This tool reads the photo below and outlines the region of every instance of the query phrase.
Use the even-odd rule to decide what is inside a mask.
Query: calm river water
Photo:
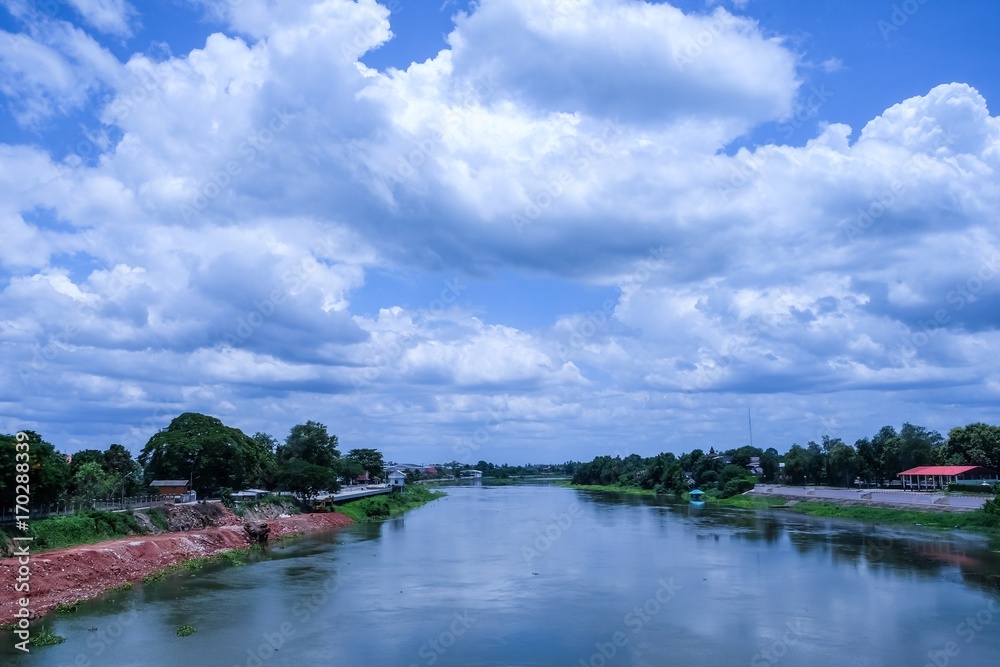
[[[701,508],[631,496],[615,496],[542,485],[470,486],[447,487],[448,496],[386,523],[305,538],[271,549],[246,567],[209,567],[84,604],[75,614],[50,616],[42,623],[67,639],[62,645],[34,648],[29,656],[15,652],[8,632],[0,641],[0,664],[42,666],[301,667],[324,666],[649,666],[808,665],[812,667],[986,666],[1000,664],[1000,543],[976,536],[890,530],[784,514]],[[179,638],[175,631],[184,624],[198,628],[194,635]]]

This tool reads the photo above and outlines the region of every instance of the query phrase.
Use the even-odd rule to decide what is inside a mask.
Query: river
[[[979,536],[874,527],[787,514],[701,507],[643,497],[584,492],[548,485],[485,486],[476,483],[445,488],[449,495],[383,524],[361,525],[272,546],[245,566],[211,566],[81,604],[76,613],[51,615],[40,623],[67,639],[63,644],[33,648],[29,656],[15,650],[10,633],[3,633],[0,664],[15,666],[273,667],[352,666],[649,666],[808,665],[812,667],[986,666],[1000,660],[1000,542]],[[196,627],[194,635],[177,637],[181,625]]]

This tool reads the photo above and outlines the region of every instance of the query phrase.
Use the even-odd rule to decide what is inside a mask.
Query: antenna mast
[[[750,409],[748,406],[748,422],[749,426],[750,444],[751,448],[753,446],[752,433],[752,421],[751,416]]]

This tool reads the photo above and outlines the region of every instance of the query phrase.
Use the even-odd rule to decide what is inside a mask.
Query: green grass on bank
[[[32,548],[33,552],[71,547],[116,539],[145,532],[132,514],[128,512],[108,512],[96,510],[88,510],[72,515],[54,517],[30,522],[30,535],[35,538]]]
[[[980,510],[962,513],[942,512],[851,506],[844,506],[812,502],[799,502],[789,509],[812,516],[848,519],[887,525],[913,525],[940,530],[955,529],[978,532],[1000,532],[1000,518]]]
[[[789,505],[789,499],[748,495],[738,495],[724,499],[706,496],[705,500],[710,505],[754,510],[779,508],[811,516],[852,520],[885,525],[914,526],[940,530],[960,530],[985,533],[1000,533],[1000,516],[989,514],[981,510],[970,512],[932,512],[917,510],[855,506],[846,506],[828,503],[798,501]],[[642,495],[653,495],[652,491],[626,487],[564,484],[567,488]],[[686,493],[684,499],[689,499]]]
[[[739,495],[724,499],[718,498],[706,498],[706,502],[710,504],[728,507],[747,509],[759,509],[782,508],[787,506],[788,500],[783,498]]]
[[[360,523],[379,521],[402,513],[409,509],[419,506],[445,495],[444,492],[428,490],[421,485],[408,485],[400,492],[381,495],[351,501],[335,507],[335,511],[345,515]]]

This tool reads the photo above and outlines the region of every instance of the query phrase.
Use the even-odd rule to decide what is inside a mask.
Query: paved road
[[[844,500],[867,501],[873,504],[888,503],[902,503],[917,506],[947,506],[974,509],[981,508],[989,496],[969,496],[965,495],[878,489],[853,489],[818,487],[787,486],[768,484],[757,484],[753,492],[765,495],[770,494],[796,497],[805,500]]]

